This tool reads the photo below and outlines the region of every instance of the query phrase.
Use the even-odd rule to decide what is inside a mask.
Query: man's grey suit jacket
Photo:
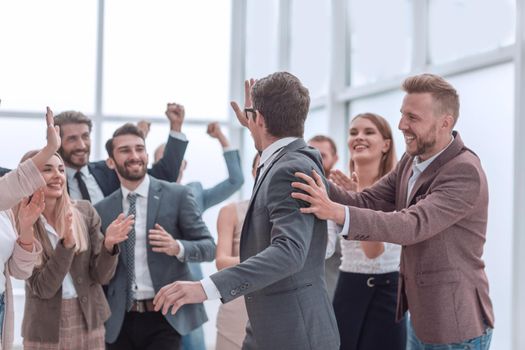
[[[339,336],[331,303],[327,294],[324,276],[324,264],[327,239],[325,221],[319,220],[312,215],[304,215],[298,210],[306,204],[291,197],[291,182],[296,180],[294,173],[298,171],[310,174],[313,168],[322,175],[321,159],[318,152],[305,144],[304,140],[299,139],[284,147],[271,164],[265,165],[266,170],[256,184],[242,230],[240,248],[240,264],[218,272],[210,277],[221,294],[223,303],[244,295],[249,318],[249,323],[243,349],[320,349],[324,350],[339,349]]]
[[[163,286],[178,280],[193,280],[186,262],[193,262],[212,261],[215,256],[215,244],[205,224],[202,220],[201,215],[190,189],[184,186],[159,180],[150,177],[147,214],[147,231],[153,228],[156,223],[160,224],[164,229],[183,244],[185,252],[184,262],[180,262],[177,258],[166,254],[153,252],[148,239],[147,252],[147,261],[155,292],[159,291]],[[126,311],[127,266],[128,254],[127,246],[124,242],[119,245],[121,252],[115,274],[107,288],[107,296],[112,315],[106,323],[106,342],[111,343],[115,342],[120,332]],[[183,306],[174,316],[169,312],[165,317],[175,330],[184,335],[208,320],[202,304],[191,304]],[[101,228],[103,233],[114,219],[123,212],[122,203],[122,191],[119,189],[95,205],[102,222]]]

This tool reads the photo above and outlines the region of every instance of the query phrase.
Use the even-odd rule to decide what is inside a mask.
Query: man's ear
[[[444,116],[442,123],[442,127],[448,130],[452,130],[454,125],[455,120],[453,116],[449,114],[448,114]]]
[[[106,164],[110,169],[115,170],[116,167],[115,164],[114,160],[110,157],[106,159]]]
[[[256,111],[256,119],[255,121],[258,126],[265,128],[265,120],[263,115],[257,110]]]

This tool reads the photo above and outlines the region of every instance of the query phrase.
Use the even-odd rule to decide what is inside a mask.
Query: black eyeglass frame
[[[252,119],[255,119],[256,113],[257,110],[253,108],[244,108],[244,112],[246,119],[249,119],[249,117],[248,113],[252,113]]]

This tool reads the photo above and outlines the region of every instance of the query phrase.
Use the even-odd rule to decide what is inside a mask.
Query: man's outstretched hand
[[[153,301],[155,307],[155,311],[158,311],[162,309],[162,312],[165,316],[171,306],[171,314],[174,315],[183,305],[201,303],[208,299],[201,283],[197,281],[178,281],[167,285],[160,289],[160,290],[156,295]]]

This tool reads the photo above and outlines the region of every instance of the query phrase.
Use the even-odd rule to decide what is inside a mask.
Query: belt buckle
[[[367,280],[366,285],[367,283],[367,286],[371,288],[375,286],[376,285],[372,282],[375,280],[375,277],[369,277]]]
[[[138,312],[140,313],[144,313],[146,310],[145,302],[141,300],[139,300],[137,306],[138,304]]]

